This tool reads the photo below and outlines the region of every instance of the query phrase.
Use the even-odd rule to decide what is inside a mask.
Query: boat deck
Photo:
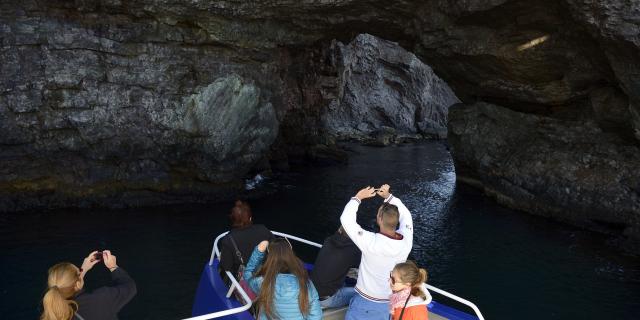
[[[195,317],[225,310],[230,310],[244,306],[232,296],[227,299],[223,293],[227,292],[228,288],[218,273],[218,266],[219,262],[216,258],[211,265],[205,264],[192,310],[192,315]],[[428,305],[429,315],[429,320],[477,320],[478,318],[474,316],[449,307],[441,304],[434,301]],[[343,320],[348,307],[323,309],[323,319],[330,320]],[[215,319],[242,320],[256,320],[248,311],[241,312],[221,317]]]

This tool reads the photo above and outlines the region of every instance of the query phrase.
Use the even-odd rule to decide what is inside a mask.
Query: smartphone
[[[100,250],[99,252],[95,253],[93,257],[95,261],[96,260],[102,260],[103,254]]]

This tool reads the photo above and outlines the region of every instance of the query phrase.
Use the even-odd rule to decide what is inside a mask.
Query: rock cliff
[[[435,99],[444,103],[432,104],[417,93],[414,78],[395,85],[398,67],[428,81],[432,77],[381,52],[364,57],[350,51],[361,45],[356,35],[366,33],[395,42],[430,66],[452,89],[461,102],[449,115],[449,139],[460,179],[479,186],[505,204],[534,213],[543,214],[622,236],[630,246],[640,243],[640,185],[638,181],[640,126],[640,2],[632,0],[479,0],[377,1],[329,0],[235,1],[196,0],[185,2],[163,0],[31,1],[8,0],[0,3],[0,162],[0,207],[4,210],[71,205],[86,206],[109,203],[145,204],[221,197],[239,187],[238,177],[257,167],[285,161],[290,157],[322,153],[333,138],[354,128],[328,111],[349,107],[351,120],[363,123],[358,132],[371,131],[367,125],[393,125],[398,132],[442,134],[442,109],[452,98]],[[355,81],[365,65],[351,64],[358,59],[396,71],[372,72],[364,83]],[[394,115],[398,107],[415,112],[413,117],[398,120]],[[424,121],[424,113],[436,113],[435,122]],[[382,113],[361,106],[379,103]],[[370,94],[384,91],[383,99]]]

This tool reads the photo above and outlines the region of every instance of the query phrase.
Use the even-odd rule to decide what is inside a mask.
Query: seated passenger
[[[389,310],[393,320],[428,320],[428,313],[426,305],[430,303],[432,298],[426,287],[427,273],[425,269],[419,268],[411,261],[397,264],[392,271],[390,275],[390,287],[393,292],[390,297]]]
[[[230,217],[232,230],[224,237],[220,240],[219,247],[221,256],[220,259],[220,265],[223,270],[231,272],[234,276],[238,277],[238,270],[241,264],[246,266],[249,258],[255,246],[264,240],[269,240],[273,238],[272,234],[264,225],[252,223],[252,214],[250,206],[245,202],[238,200],[235,205],[231,210]],[[239,250],[240,256],[235,253]]]
[[[48,288],[43,298],[43,311],[40,320],[70,320],[117,319],[117,314],[135,295],[137,290],[135,282],[129,277],[128,273],[116,264],[116,258],[108,249],[102,252],[94,251],[85,258],[80,269],[69,262],[58,263],[48,270]],[[89,292],[84,290],[84,276],[96,263],[103,261],[105,266],[110,272],[112,281],[110,285],[101,287]]]
[[[346,276],[350,268],[356,267],[360,264],[361,252],[353,242],[346,234],[341,226],[334,234],[326,238],[314,264],[314,268],[311,274],[311,278],[320,296],[320,305],[324,308],[335,308],[348,305],[355,292],[354,287],[348,287],[344,286]]]
[[[318,298],[318,294],[313,284],[309,279],[305,268],[301,260],[296,257],[288,240],[281,238],[277,238],[270,242],[264,241],[255,247],[245,270],[244,277],[248,282],[252,290],[258,294],[257,307],[258,315],[256,319],[317,320],[322,318],[322,312]]]

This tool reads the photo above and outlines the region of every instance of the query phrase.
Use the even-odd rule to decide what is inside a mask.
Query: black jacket
[[[85,320],[118,320],[117,313],[134,297],[137,292],[136,284],[126,271],[119,267],[111,273],[112,282],[111,285],[101,287],[91,292],[81,291],[76,295],[75,300],[78,305],[78,309],[77,314]],[[80,319],[78,316],[74,319]]]
[[[237,276],[237,271],[241,263],[235,254],[235,250],[229,236],[232,235],[241,254],[245,265],[246,266],[255,246],[259,244],[261,241],[273,239],[273,235],[263,224],[254,224],[243,228],[232,229],[228,234],[220,240],[219,247],[221,256],[220,259],[220,265],[224,271],[229,271],[235,276]]]
[[[344,285],[345,278],[350,268],[359,266],[361,256],[361,252],[349,237],[345,233],[341,234],[337,232],[326,239],[316,259],[313,270],[311,274],[311,279],[315,286],[318,292],[320,297],[329,296],[333,295],[336,291]]]

